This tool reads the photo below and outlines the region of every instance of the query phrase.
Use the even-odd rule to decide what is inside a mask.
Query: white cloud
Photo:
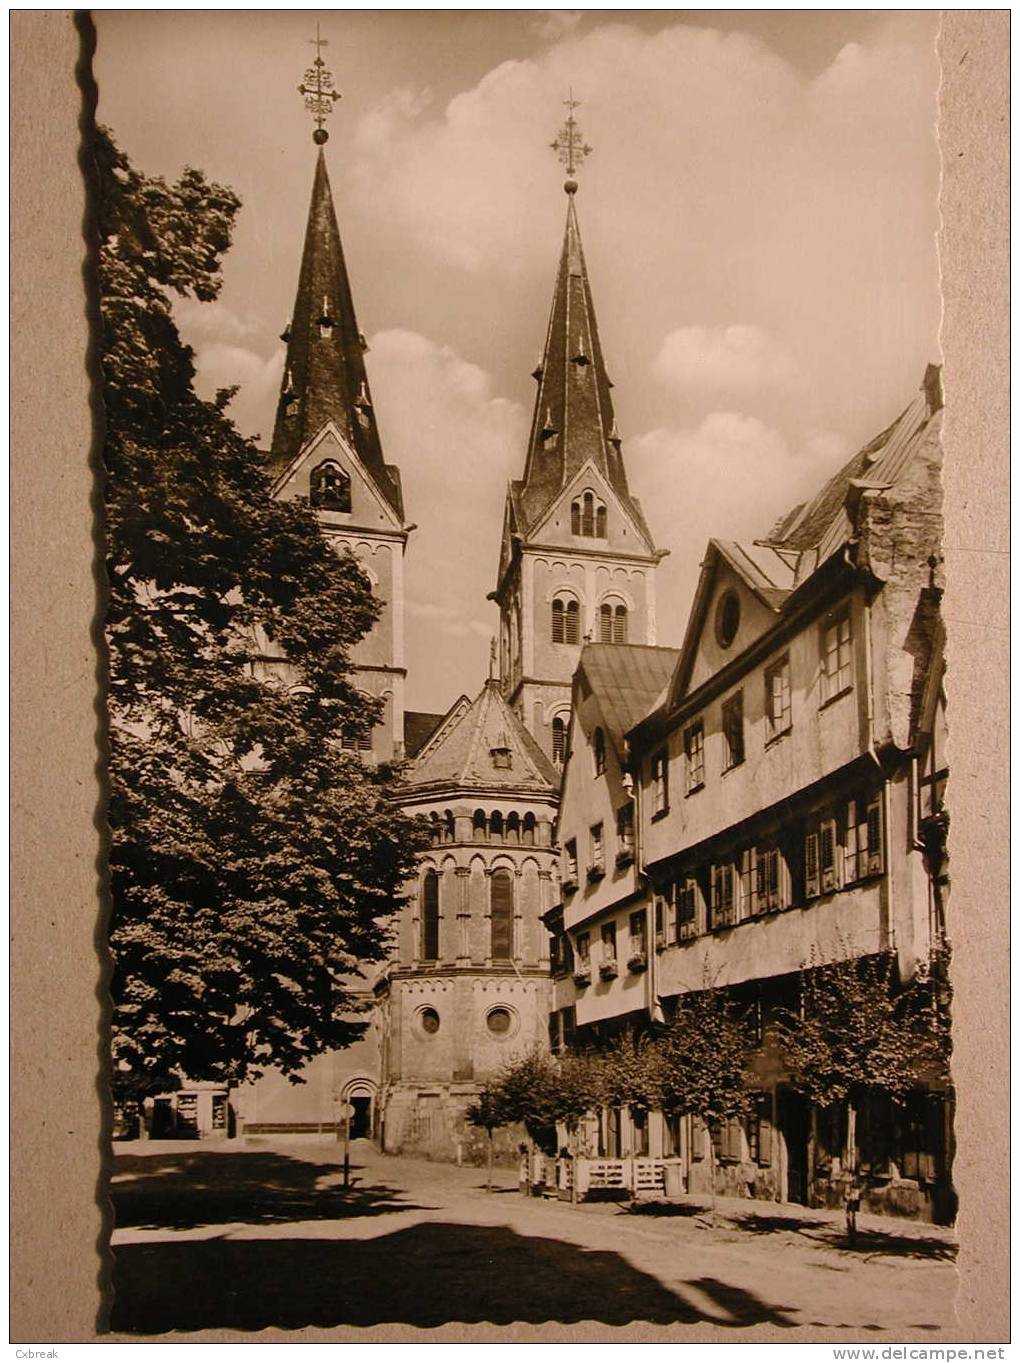
[[[630,440],[626,449],[632,486],[639,490],[654,537],[672,552],[659,570],[660,642],[677,645],[681,641],[708,538],[749,539],[764,537],[779,516],[814,492],[830,470],[820,471],[818,460],[791,449],[783,435],[754,416],[723,411],[710,413],[695,428],[658,428]]]
[[[412,534],[407,557],[409,592],[407,631],[408,667],[416,679],[416,703],[441,709],[451,696],[480,685],[487,671],[487,641],[498,631],[495,607],[489,620],[479,619],[479,607],[494,584],[506,482],[518,473],[527,432],[527,415],[519,405],[494,395],[492,379],[484,370],[428,337],[406,330],[387,330],[370,337],[370,377],[387,459],[400,465],[407,517],[420,527]],[[459,641],[458,646],[444,649],[442,640]]]
[[[282,374],[285,350],[281,345],[266,359],[247,348],[225,342],[198,343],[195,354],[196,388],[201,396],[211,398],[218,389],[238,385],[240,389],[230,404],[229,414],[243,434],[251,436],[260,435],[263,446],[267,446],[272,434],[271,426],[267,429],[265,423],[265,412],[273,412]]]
[[[654,363],[656,375],[667,382],[692,388],[731,391],[751,390],[788,383],[796,371],[796,365],[788,352],[761,327],[748,324],[735,324],[724,327],[687,326],[672,330],[665,337]]]
[[[576,29],[584,16],[584,12],[579,10],[552,10],[535,14],[531,20],[531,28],[543,40],[553,42],[561,40]]]

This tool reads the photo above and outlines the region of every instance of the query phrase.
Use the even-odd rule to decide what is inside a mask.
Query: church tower
[[[383,608],[378,622],[352,653],[360,689],[384,701],[383,719],[370,733],[345,734],[345,743],[383,761],[403,755],[405,668],[404,647],[404,556],[410,529],[405,523],[399,469],[385,463],[365,367],[366,344],[357,323],[324,154],[328,133],[322,124],[338,97],[319,52],[300,89],[317,125],[312,137],[318,148],[303,254],[292,316],[282,335],[287,350],[271,450],[272,495],[284,499],[306,496],[316,510],[324,533],[338,547],[348,547],[360,561]],[[271,658],[273,664],[286,666],[282,659]]]
[[[543,356],[534,372],[537,392],[523,478],[510,483],[506,502],[497,585],[491,596],[500,608],[500,684],[504,695],[548,756],[558,764],[563,760],[571,696],[571,682],[584,641],[655,644],[655,569],[664,553],[656,548],[639,503],[630,493],[580,236],[575,199],[578,186],[574,174],[588,152],[574,118],[575,100],[567,100],[568,118],[554,146],[566,168],[566,225]]]

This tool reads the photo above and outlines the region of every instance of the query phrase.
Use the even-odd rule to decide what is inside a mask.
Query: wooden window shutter
[[[858,879],[862,869],[861,860],[859,853],[859,840],[857,822],[857,801],[851,800],[847,807],[847,821],[846,842],[844,852],[844,883],[849,883]]]
[[[704,1159],[705,1129],[705,1123],[700,1115],[694,1114],[691,1120],[691,1158],[696,1161]]]
[[[821,887],[823,892],[838,888],[837,847],[838,847],[835,820],[830,819],[821,823],[819,831],[819,867]]]
[[[805,893],[807,897],[813,897],[818,895],[820,891],[819,860],[819,836],[817,832],[812,832],[805,837]]]
[[[564,606],[561,600],[557,599],[552,602],[552,622],[551,626],[552,642],[565,642],[564,619]]]
[[[876,797],[868,806],[866,816],[866,836],[867,874],[873,874],[880,873],[883,868],[881,797]]]

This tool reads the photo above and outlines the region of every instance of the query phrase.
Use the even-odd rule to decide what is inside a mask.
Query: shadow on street
[[[590,1251],[550,1238],[521,1236],[510,1228],[427,1222],[368,1240],[298,1239],[199,1240],[121,1245],[115,1248],[113,1331],[150,1334],[218,1328],[253,1331],[269,1326],[285,1328],[406,1324],[427,1329],[454,1322],[496,1324],[595,1321],[620,1326],[639,1321],[661,1324],[708,1322],[741,1328],[764,1323],[793,1328],[792,1308],[768,1303],[745,1289],[708,1277],[691,1282],[718,1305],[718,1313],[701,1309],[613,1253]]]
[[[339,1162],[313,1162],[266,1150],[240,1152],[184,1151],[158,1156],[119,1156],[110,1191],[116,1226],[177,1229],[233,1223],[262,1224],[375,1216],[400,1211],[431,1210],[402,1197],[400,1190],[381,1184],[359,1184],[360,1165],[351,1166],[352,1187],[342,1189]]]

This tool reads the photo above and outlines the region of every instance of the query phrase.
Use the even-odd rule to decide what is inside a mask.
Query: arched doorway
[[[372,1081],[365,1079],[357,1079],[349,1082],[343,1087],[343,1101],[350,1105],[350,1139],[372,1139],[375,1133],[375,1109],[376,1087]]]

